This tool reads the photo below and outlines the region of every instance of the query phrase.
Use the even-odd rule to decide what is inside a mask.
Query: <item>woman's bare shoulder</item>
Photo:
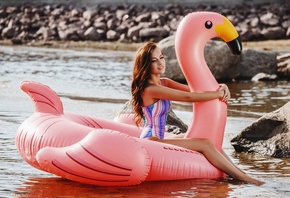
[[[153,91],[158,90],[164,88],[163,86],[155,84],[150,84],[147,86],[146,87],[144,90],[145,91]]]
[[[168,86],[168,85],[172,80],[166,77],[163,77],[159,79],[163,82],[163,85]]]

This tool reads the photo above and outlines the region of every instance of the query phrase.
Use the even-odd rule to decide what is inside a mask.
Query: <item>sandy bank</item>
[[[131,51],[136,51],[141,44],[142,46],[142,43],[136,43],[132,42],[128,43],[120,42],[104,42],[82,41],[77,41],[79,42],[71,41],[51,41],[47,42],[40,41],[36,42],[31,42],[21,45],[40,47],[50,47],[54,48],[73,49],[91,50],[100,49],[108,50]],[[250,48],[260,50],[271,51],[286,52],[290,52],[290,39],[286,39],[288,40],[275,40],[259,41],[243,42],[243,47],[246,48]],[[13,45],[17,46],[18,45],[12,44],[10,40],[2,40],[1,42],[0,40],[0,45]]]

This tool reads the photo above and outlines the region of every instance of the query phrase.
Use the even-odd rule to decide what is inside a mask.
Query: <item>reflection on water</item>
[[[39,81],[51,85],[58,84],[58,92],[82,94],[91,96],[92,89],[94,93],[98,90],[103,95],[107,96],[112,95],[117,92],[121,95],[128,94],[128,90],[130,80],[133,52],[119,52],[109,53],[105,51],[85,51],[48,49],[38,48],[16,47],[6,47],[0,46],[0,61],[6,64],[1,66],[0,75],[4,77],[6,83],[11,80],[16,81],[20,84],[18,80],[23,79]],[[76,84],[83,86],[81,91],[76,90],[74,86]]]
[[[231,92],[231,98],[228,104],[228,116],[234,117],[238,116],[247,117],[258,118],[265,114],[275,110],[281,107],[285,104],[290,100],[290,84],[287,80],[279,81],[253,82],[248,81],[230,82],[226,82]],[[180,110],[188,111],[192,111],[192,105],[184,103],[174,103],[175,107]]]
[[[290,159],[273,158],[271,157],[255,155],[251,154],[241,153],[235,153],[234,157],[238,158],[240,163],[246,165],[252,169],[263,170],[267,171],[267,175],[270,176],[282,175],[282,177],[290,177],[290,168],[289,163],[290,165]],[[248,162],[251,161],[251,163]]]
[[[249,174],[266,182],[262,187],[240,183],[229,179],[221,180],[193,180],[145,183],[137,186],[127,187],[100,187],[81,184],[61,179],[50,174],[42,172],[28,165],[20,158],[14,144],[15,133],[18,127],[34,110],[29,97],[18,88],[23,80],[34,80],[48,85],[60,95],[65,110],[108,119],[113,119],[124,103],[130,96],[129,91],[132,60],[134,52],[64,50],[56,49],[22,47],[0,46],[0,125],[0,170],[0,187],[0,197],[131,197],[260,197],[286,197],[290,195],[289,187],[290,183],[290,159],[278,159],[250,154],[236,154],[229,141],[238,134],[242,129],[261,116],[282,106],[289,101],[290,86],[288,81],[268,82],[259,82],[255,83],[247,81],[228,83],[232,96],[228,106],[228,117],[223,147],[225,151],[235,163]],[[175,103],[174,108],[178,116],[186,123],[190,123],[192,107],[189,103]]]
[[[231,91],[232,98],[229,104],[229,115],[236,110],[240,113],[249,115],[247,117],[251,115],[251,112],[254,117],[259,117],[265,113],[267,113],[279,108],[289,101],[290,97],[289,93],[290,91],[290,85],[288,81],[282,81],[252,82],[244,82],[232,83],[228,84]]]
[[[214,180],[195,180],[173,181],[152,182],[144,183],[140,185],[136,186],[124,187],[101,187],[81,184],[59,178],[30,178],[29,181],[25,182],[21,187],[17,188],[17,191],[14,196],[17,197],[37,197],[42,198],[43,196],[50,197],[54,197],[56,194],[59,197],[75,197],[75,195],[79,195],[82,197],[125,197],[131,198],[141,197],[139,198],[146,197],[180,197],[189,195],[199,197],[227,197],[232,190],[226,182],[218,182]]]

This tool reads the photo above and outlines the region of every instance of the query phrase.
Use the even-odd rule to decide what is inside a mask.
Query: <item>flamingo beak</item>
[[[233,25],[227,18],[223,16],[223,20],[224,22],[223,24],[219,24],[215,26],[215,30],[219,37],[225,41],[231,50],[233,54],[238,55],[240,55],[242,50],[242,45],[239,34],[238,33]]]
[[[228,47],[230,48],[232,53],[236,55],[240,55],[242,50],[242,45],[239,35],[237,38],[229,42],[227,42]]]

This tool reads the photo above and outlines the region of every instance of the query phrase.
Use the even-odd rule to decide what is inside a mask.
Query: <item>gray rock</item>
[[[16,27],[12,26],[14,27],[9,27],[9,26],[7,27],[2,30],[2,34],[1,35],[2,37],[8,39],[12,39],[15,35],[16,37]]]
[[[236,74],[238,74],[236,78],[239,79],[250,79],[254,76],[259,73],[266,73],[271,75],[273,74],[277,74],[277,53],[275,52],[250,49],[244,49],[242,53],[233,67],[235,67]]]
[[[140,30],[139,32],[139,36],[141,39],[146,38],[154,38],[158,40],[158,39],[161,40],[163,38],[168,36],[169,34],[169,33],[165,28],[161,27],[156,27],[154,28],[145,28]]]
[[[97,29],[101,29],[105,31],[107,30],[107,24],[103,22],[101,22],[95,21],[93,26]]]
[[[114,30],[120,34],[125,34],[127,32],[128,28],[126,25],[122,24],[120,25]]]
[[[264,24],[267,25],[274,26],[278,25],[279,21],[279,17],[276,15],[272,13],[269,12],[265,14],[260,17],[260,21]]]
[[[51,30],[46,27],[42,27],[36,32],[36,36],[39,37],[40,37],[45,41],[49,40],[49,39],[52,35],[53,34]]]
[[[149,21],[149,20],[151,16],[151,15],[148,11],[147,13],[141,14],[140,15],[136,17],[135,21],[139,23],[141,22],[145,22]]]
[[[117,28],[119,24],[117,23],[119,23],[117,19],[116,18],[112,18],[108,20],[107,23],[108,30],[113,30]]]
[[[107,30],[106,37],[109,41],[115,41],[119,39],[120,38],[120,34],[113,30],[109,30],[108,32]]]
[[[146,22],[142,22],[144,23],[140,23],[136,26],[130,27],[128,30],[127,34],[127,38],[132,39],[134,41],[140,41],[139,36],[139,34],[140,30],[144,28],[148,28],[149,26],[150,25]]]
[[[86,10],[85,12],[84,10],[82,17],[86,20],[91,20],[92,19],[94,14],[92,10]]]
[[[235,148],[236,152],[245,152],[258,154],[268,156],[285,158],[283,157],[290,157],[290,102],[285,104],[285,105],[278,109],[263,116],[244,129],[235,137],[231,141],[232,146]]]
[[[73,8],[70,13],[71,13],[71,16],[74,17],[78,17],[79,16],[81,12],[80,9],[74,8]]]
[[[116,13],[116,19],[117,17],[118,21],[122,21],[124,16],[125,16],[129,17],[128,16],[129,11],[127,10],[117,10]]]
[[[269,28],[264,28],[261,32],[261,33],[265,38],[270,40],[277,39],[285,37],[286,33],[286,30],[281,27],[271,27]]]
[[[86,40],[97,41],[99,41],[101,38],[101,36],[97,31],[95,27],[91,27],[89,28],[84,32],[84,36]]]

